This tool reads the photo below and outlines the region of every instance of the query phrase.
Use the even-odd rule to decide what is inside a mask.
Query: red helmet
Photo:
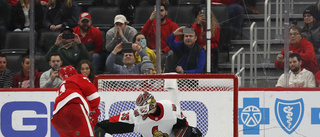
[[[60,76],[63,80],[73,75],[76,75],[77,74],[77,70],[72,66],[70,65],[63,67],[60,69]]]

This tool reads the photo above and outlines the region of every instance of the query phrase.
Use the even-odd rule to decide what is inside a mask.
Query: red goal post
[[[235,75],[229,74],[172,74],[150,75],[110,75],[99,75],[93,80],[101,96],[101,99],[104,103],[106,112],[102,118],[106,119],[114,114],[119,113],[119,111],[113,109],[111,103],[122,101],[135,101],[136,97],[143,91],[148,91],[155,96],[156,100],[168,99],[180,106],[181,111],[186,115],[188,121],[191,126],[197,126],[204,134],[204,136],[229,136],[238,137],[238,79]]]

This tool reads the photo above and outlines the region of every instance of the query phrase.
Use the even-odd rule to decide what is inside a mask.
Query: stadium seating
[[[45,32],[41,32],[39,42],[39,46],[45,53],[48,52],[51,47],[52,46],[54,45],[57,38],[60,33],[59,32],[49,31],[43,31]]]
[[[6,37],[5,44],[2,50],[1,49],[1,53],[19,53],[23,54],[27,53],[27,52],[29,48],[29,32],[7,32]]]
[[[89,6],[88,11],[91,15],[92,19],[92,26],[97,27],[101,30],[107,31],[108,30],[112,27],[114,26],[114,17],[120,13],[120,8],[118,7],[102,7],[98,6],[100,7],[90,7]]]
[[[137,30],[141,30],[144,25],[146,22],[150,17],[150,16],[154,9],[154,6],[139,6],[141,7],[136,7],[134,16],[132,26],[136,28]]]
[[[187,26],[191,27],[195,19],[195,9],[193,5],[180,5],[178,6],[170,6],[168,9],[168,17],[169,17],[175,22],[179,25],[177,26]]]
[[[19,72],[20,70],[21,72],[21,62],[22,56],[19,54],[6,54],[7,62],[7,68],[13,72],[15,74]]]

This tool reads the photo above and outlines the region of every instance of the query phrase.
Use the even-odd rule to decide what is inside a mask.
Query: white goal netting
[[[120,112],[134,108],[134,102],[139,94],[143,91],[147,91],[154,95],[156,100],[170,100],[177,105],[187,118],[190,125],[198,127],[203,134],[203,135],[208,137],[217,136],[230,137],[237,136],[237,108],[238,86],[238,81],[235,75],[224,75],[197,74],[193,75],[99,75],[95,80],[95,84],[97,85],[101,98],[100,109],[102,113],[99,120],[107,119],[112,116],[119,114]],[[131,133],[129,134],[115,135],[113,136],[126,137],[140,137],[139,133]]]

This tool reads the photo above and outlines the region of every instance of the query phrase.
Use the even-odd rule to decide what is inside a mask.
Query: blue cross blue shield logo
[[[290,134],[296,130],[296,129],[299,125],[303,117],[304,111],[304,107],[303,100],[302,98],[295,100],[282,100],[277,98],[275,104],[275,114],[278,122],[282,129],[289,134]]]

